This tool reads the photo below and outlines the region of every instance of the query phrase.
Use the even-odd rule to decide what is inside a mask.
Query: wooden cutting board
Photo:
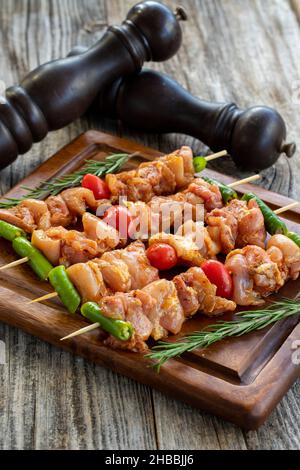
[[[51,291],[49,285],[38,280],[26,264],[0,273],[0,321],[10,324],[51,343],[169,394],[194,406],[218,415],[247,429],[254,429],[261,425],[295,380],[300,374],[300,366],[292,363],[293,343],[300,338],[300,326],[294,317],[258,332],[254,332],[246,336],[223,341],[205,350],[192,352],[179,359],[172,360],[163,366],[159,374],[154,371],[142,355],[134,353],[108,349],[102,344],[100,329],[61,343],[60,338],[88,324],[80,315],[69,315],[57,299],[40,304],[28,304],[29,300]],[[66,146],[5,195],[9,197],[18,197],[23,194],[22,185],[36,187],[43,181],[77,170],[86,160],[91,158],[100,160],[112,152],[139,152],[141,156],[129,162],[125,168],[132,168],[142,161],[149,160],[159,156],[161,152],[141,146],[137,143],[95,131],[89,131]],[[246,185],[238,187],[241,193],[252,190],[274,208],[286,205],[293,201],[288,198],[255,186]],[[10,243],[0,239],[0,266],[16,259]],[[189,331],[200,329],[213,321],[199,315],[185,323],[183,334]],[[290,229],[300,232],[300,209],[297,208],[284,214]],[[300,292],[300,281],[290,281],[279,293],[294,299]],[[228,183],[234,179],[206,169],[204,173]],[[227,320],[235,317],[231,314],[221,317]]]

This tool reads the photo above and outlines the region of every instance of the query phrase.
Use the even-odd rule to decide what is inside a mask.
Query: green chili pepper
[[[16,237],[12,242],[12,246],[18,255],[22,257],[28,257],[29,259],[28,263],[33,270],[41,280],[46,280],[48,277],[50,272],[53,267],[40,251],[33,246],[26,238],[22,237]]]
[[[82,315],[87,318],[94,323],[98,323],[101,328],[115,337],[120,340],[126,341],[133,335],[134,329],[131,323],[121,320],[114,319],[106,317],[102,314],[99,306],[94,302],[88,302],[82,305],[81,310]]]
[[[195,173],[198,173],[203,171],[206,167],[207,163],[205,157],[201,156],[196,156],[195,158],[194,156],[193,162]]]
[[[236,199],[239,197],[238,196],[235,190],[216,180],[205,176],[201,177],[209,183],[218,186],[219,189],[221,193],[223,200],[226,204],[232,200],[232,199]]]
[[[73,284],[70,280],[68,275],[64,266],[60,265],[52,269],[49,274],[49,280],[54,289],[57,293],[60,299],[70,313],[75,313],[81,302],[80,296]]]
[[[26,233],[20,228],[1,220],[0,221],[0,237],[2,237],[12,242],[15,238],[20,237],[26,237]]]
[[[286,233],[286,236],[290,238],[292,240],[300,247],[300,235],[294,232],[290,232],[290,231]]]
[[[270,208],[258,197],[253,193],[248,193],[243,195],[242,200],[248,201],[252,199],[255,199],[264,217],[265,226],[267,231],[270,235],[278,234],[282,234],[286,235],[288,231],[286,224],[273,212],[271,208]]]

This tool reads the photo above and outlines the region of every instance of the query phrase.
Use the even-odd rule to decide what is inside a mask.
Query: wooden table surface
[[[6,364],[0,366],[0,449],[300,449],[300,380],[298,380],[273,413],[265,425],[257,431],[246,432],[217,418],[201,412],[123,377],[53,347],[15,329],[0,324],[0,338],[6,345]],[[194,94],[206,99],[220,101],[234,101],[241,106],[264,104],[276,107],[287,122],[289,138],[295,140],[299,149],[292,160],[281,157],[275,166],[263,172],[261,185],[298,200],[300,194],[300,0],[179,0],[189,14],[189,22],[182,23],[183,33],[183,45],[178,55],[166,63],[149,65],[173,76]],[[21,77],[40,63],[63,56],[76,44],[90,45],[99,38],[108,24],[119,24],[135,0],[0,0],[0,90],[17,83]],[[3,193],[56,151],[83,131],[92,128],[97,128],[129,137],[167,152],[183,144],[191,145],[196,154],[207,150],[200,142],[188,137],[176,135],[158,136],[141,134],[89,116],[52,134],[0,174],[0,189]],[[221,164],[218,160],[214,167],[227,173],[244,176],[225,160]],[[165,2],[174,7],[177,1],[170,0]]]

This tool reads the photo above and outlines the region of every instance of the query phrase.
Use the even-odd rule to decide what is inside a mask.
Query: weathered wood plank
[[[266,424],[258,431],[245,434],[234,426],[166,398],[157,392],[153,393],[155,423],[153,419],[152,392],[148,389],[38,341],[14,329],[0,325],[0,339],[4,338],[7,349],[7,364],[0,367],[0,448],[154,448],[157,442],[159,448],[300,448],[299,409],[299,380],[283,400]],[[242,106],[262,103],[274,106],[282,113],[288,124],[289,136],[299,142],[300,123],[298,118],[299,100],[298,92],[300,71],[299,56],[300,42],[299,13],[298,0],[201,0],[180,0],[189,13],[189,22],[182,24],[185,43],[177,56],[164,64],[150,64],[154,68],[170,74],[195,94],[204,98],[222,101],[233,100]],[[120,21],[134,0],[70,0],[10,1],[0,0],[0,40],[5,46],[0,49],[0,79],[8,85],[15,83],[30,69],[41,62],[65,55],[74,44],[90,44],[100,36],[105,24]],[[191,145],[197,154],[206,148],[195,139],[178,136],[147,136],[94,118],[81,120],[62,130],[51,134],[24,157],[20,157],[11,167],[0,173],[0,190],[4,192],[77,134],[91,126],[130,136],[143,143],[167,151],[185,142]],[[264,172],[262,185],[295,198],[300,196],[299,150],[292,161],[282,157],[275,167]],[[229,174],[239,174],[233,166],[224,162],[221,167]],[[165,2],[174,7],[177,2],[170,0]]]
[[[52,448],[121,448],[156,448],[155,431],[150,390],[127,379],[90,364],[85,363],[80,359],[64,353],[17,330],[0,325],[0,338],[5,341],[7,353],[7,364],[0,366],[0,448],[9,449]],[[0,2],[0,27],[1,40],[8,46],[0,50],[1,78],[7,86],[17,82],[29,69],[40,63],[66,54],[75,44],[89,44],[97,39],[106,23],[105,2],[98,1],[62,1],[38,2]],[[66,129],[51,134],[41,143],[36,145],[26,157],[21,157],[9,168],[1,172],[0,182],[3,193],[59,148],[90,126],[84,121],[73,124]],[[84,28],[96,19],[100,19],[103,26],[89,34]]]

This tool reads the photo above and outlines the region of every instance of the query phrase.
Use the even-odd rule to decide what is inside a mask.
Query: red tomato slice
[[[92,191],[96,200],[103,199],[109,199],[110,197],[110,191],[106,183],[99,177],[95,175],[91,174],[87,174],[83,177],[82,182],[82,187],[89,189]]]
[[[231,276],[224,264],[216,260],[209,260],[203,263],[201,267],[205,274],[212,284],[216,285],[217,289],[216,293],[217,295],[225,298],[230,299],[232,296],[233,285]]]
[[[177,254],[174,248],[168,244],[162,243],[155,243],[146,250],[146,254],[150,262],[150,264],[160,270],[167,270],[173,268],[177,263]]]
[[[119,231],[121,237],[126,239],[129,237],[128,232],[129,226],[133,218],[130,212],[126,207],[120,206],[111,206],[104,214],[103,221],[114,228]]]

